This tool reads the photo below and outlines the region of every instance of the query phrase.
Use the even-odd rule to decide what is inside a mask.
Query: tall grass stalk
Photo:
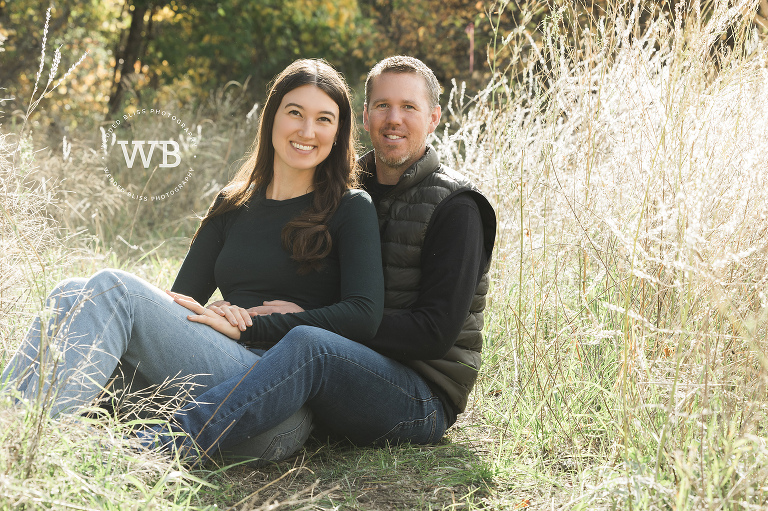
[[[765,43],[751,23],[757,2],[678,3],[675,14],[659,13],[652,1],[614,4],[605,16],[585,22],[574,9],[561,3],[537,32],[518,31],[503,38],[507,46],[495,53],[510,59],[485,89],[469,101],[458,88],[448,110],[452,125],[435,141],[443,161],[471,173],[495,201],[500,220],[484,373],[475,395],[479,414],[497,431],[499,460],[518,460],[503,470],[524,470],[566,507],[754,509],[768,505],[766,431],[766,248],[768,141],[768,57]]]

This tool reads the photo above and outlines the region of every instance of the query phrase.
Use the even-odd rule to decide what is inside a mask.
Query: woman
[[[152,385],[177,376],[188,377],[192,396],[254,366],[262,353],[295,326],[307,325],[328,329],[354,339],[366,340],[375,334],[383,312],[383,282],[376,215],[367,193],[348,190],[356,177],[354,126],[349,91],[342,77],[322,60],[297,60],[274,80],[263,110],[254,151],[229,185],[219,194],[198,229],[171,291],[167,294],[130,273],[105,269],[89,279],[70,279],[59,284],[47,301],[56,311],[41,335],[41,319],[37,317],[23,344],[3,373],[3,381],[12,380],[25,397],[53,395],[51,414],[74,410],[91,403],[107,382],[120,361]],[[274,460],[289,455],[302,444],[309,432],[309,411],[305,407],[271,429],[228,450]],[[225,300],[243,308],[256,307],[253,318],[234,307],[202,307],[218,286]],[[291,313],[269,315],[263,307],[274,300],[296,303]]]

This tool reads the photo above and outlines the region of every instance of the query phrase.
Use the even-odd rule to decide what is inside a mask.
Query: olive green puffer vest
[[[381,236],[385,286],[385,314],[392,309],[406,309],[412,306],[418,296],[421,277],[421,252],[427,229],[433,214],[439,204],[453,195],[464,192],[471,192],[483,213],[489,211],[493,219],[493,229],[495,233],[495,219],[490,204],[471,183],[458,173],[440,166],[436,151],[428,146],[426,154],[403,174],[396,186],[381,199],[377,206]],[[487,266],[474,294],[469,313],[453,346],[441,360],[411,360],[403,362],[443,390],[458,413],[466,409],[468,395],[476,380],[481,364],[483,313],[489,280]],[[363,158],[363,168],[372,168],[374,154],[370,153]],[[485,223],[489,215],[485,214],[483,218]]]

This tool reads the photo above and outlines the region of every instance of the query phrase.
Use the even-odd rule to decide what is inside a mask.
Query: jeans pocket
[[[437,411],[433,410],[426,418],[407,421],[402,421],[385,434],[375,440],[376,444],[388,441],[392,443],[402,443],[409,442],[415,444],[431,444],[436,442],[443,436],[445,429],[439,426],[438,422]]]

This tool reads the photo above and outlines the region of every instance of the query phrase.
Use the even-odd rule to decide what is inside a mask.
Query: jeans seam
[[[436,418],[437,410],[433,410],[422,419],[417,419],[401,421],[399,422],[384,434],[376,438],[372,443],[377,443],[384,439],[394,431],[406,424],[413,424],[417,422],[425,422],[429,421],[431,426],[429,434],[427,438],[427,444],[432,444],[436,426]]]
[[[434,443],[434,439],[436,428],[437,420],[437,416],[438,410],[433,410],[432,414],[429,414],[434,418],[431,422],[431,429],[430,433],[428,437],[427,443],[430,444]]]

